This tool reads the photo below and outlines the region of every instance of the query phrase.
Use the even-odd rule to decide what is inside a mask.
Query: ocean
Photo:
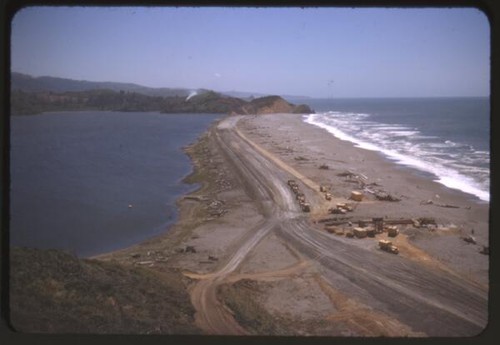
[[[192,171],[192,164],[181,148],[194,142],[221,115],[207,114],[181,114],[98,112],[58,112],[29,116],[15,116],[11,118],[10,203],[10,245],[61,249],[81,257],[85,257],[126,247],[162,233],[176,220],[177,214],[175,202],[178,197],[193,190],[198,186],[184,184],[181,180]]]
[[[450,188],[456,189],[475,196],[487,203],[490,197],[490,115],[489,98],[419,98],[417,99],[312,99],[306,101],[317,113],[304,116],[304,121],[325,129],[338,138],[352,142],[357,146],[369,150],[377,151],[396,163],[413,168],[428,174],[436,181]]]

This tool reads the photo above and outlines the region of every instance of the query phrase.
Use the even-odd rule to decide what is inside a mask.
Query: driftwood
[[[340,225],[347,224],[350,222],[347,220],[341,220],[339,221],[333,221],[325,223],[324,222],[325,226],[335,226]]]
[[[182,197],[186,200],[203,201],[207,201],[208,199],[208,197],[204,196],[196,196],[189,195]]]
[[[431,200],[426,200],[428,201],[424,201],[420,202],[420,205],[434,205],[439,207],[450,208],[460,208],[460,206],[449,204],[441,204],[435,203]]]
[[[401,201],[401,199],[394,196],[385,192],[380,192],[380,191],[374,193],[376,198],[379,200],[383,201],[387,201],[396,202]]]
[[[342,221],[346,220],[353,218],[350,216],[346,216],[348,217],[340,217],[324,218],[317,221],[319,223],[323,223],[331,221]]]
[[[476,244],[476,242],[475,238],[471,235],[467,236],[466,236],[462,238],[465,242],[473,244]]]
[[[337,176],[344,177],[355,177],[356,175],[356,174],[349,171],[344,171],[346,172],[338,173]]]
[[[436,204],[436,206],[448,208],[460,208],[460,206],[448,204]]]

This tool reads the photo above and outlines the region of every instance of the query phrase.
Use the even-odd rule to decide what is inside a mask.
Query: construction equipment
[[[375,217],[377,218],[372,218],[373,224],[375,228],[376,233],[382,233],[384,228],[383,222],[383,218],[379,217]]]
[[[399,251],[398,247],[394,246],[391,241],[387,240],[379,240],[379,245],[380,249],[386,251],[390,253],[397,254],[399,253]]]
[[[362,192],[356,191],[352,191],[351,194],[350,199],[354,200],[355,201],[361,202],[364,196]]]
[[[310,204],[306,202],[304,202],[300,203],[303,213],[304,212],[310,212]]]
[[[399,234],[399,230],[397,226],[388,226],[386,227],[387,231],[389,237],[395,237]]]
[[[353,233],[355,237],[360,238],[368,237],[367,236],[367,229],[358,227],[354,227],[353,229]]]
[[[329,201],[332,199],[332,195],[329,193],[325,193],[325,199]]]

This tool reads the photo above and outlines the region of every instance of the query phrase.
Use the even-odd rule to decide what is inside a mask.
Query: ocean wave
[[[412,128],[402,125],[392,125],[373,122],[366,124],[370,114],[346,113],[331,111],[324,113],[305,115],[303,119],[308,123],[324,129],[339,139],[349,141],[353,143],[360,148],[383,153],[386,157],[398,164],[412,167],[435,175],[435,181],[449,188],[456,189],[476,196],[484,201],[489,201],[489,152],[476,150],[472,146],[458,143],[450,140],[443,141],[436,137],[422,135],[417,128]],[[420,141],[422,137],[425,141]]]

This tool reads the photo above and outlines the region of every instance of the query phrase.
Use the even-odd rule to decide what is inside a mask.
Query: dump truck
[[[326,187],[322,185],[320,187],[320,192],[326,192]]]
[[[386,251],[390,253],[397,254],[399,253],[399,249],[396,246],[392,245],[392,242],[388,240],[379,240],[379,245],[380,249]]]
[[[343,203],[337,203],[336,206],[338,209],[342,209],[346,211],[351,212],[353,211],[353,207],[349,204]]]
[[[335,214],[345,214],[348,212],[341,208],[330,208],[329,211],[330,213]]]
[[[332,199],[332,195],[329,193],[325,193],[325,199],[327,200],[331,200]]]
[[[310,204],[306,202],[302,202],[301,205],[302,211],[305,212],[310,212]]]

